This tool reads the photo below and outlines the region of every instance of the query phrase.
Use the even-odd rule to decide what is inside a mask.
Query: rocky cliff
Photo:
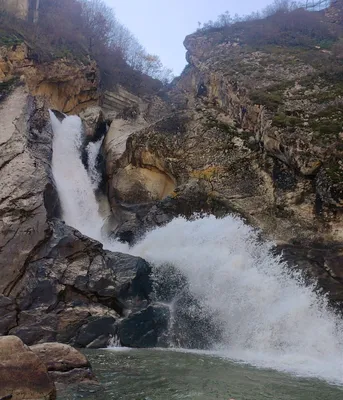
[[[146,346],[165,345],[170,315],[170,308],[154,303],[151,268],[144,259],[103,250],[102,245],[61,222],[61,209],[51,171],[52,135],[47,109],[52,106],[61,112],[80,113],[85,125],[85,143],[105,136],[101,154],[102,193],[97,193],[104,201],[111,235],[131,243],[137,241],[147,229],[164,224],[177,215],[191,216],[195,213],[212,213],[219,217],[229,213],[237,214],[261,231],[261,240],[272,239],[278,243],[277,252],[282,251],[291,268],[301,269],[309,279],[315,278],[337,306],[343,306],[343,236],[342,232],[343,168],[341,163],[343,132],[343,68],[340,50],[341,26],[325,21],[325,41],[314,38],[305,45],[294,44],[292,34],[287,43],[252,43],[248,33],[252,28],[261,34],[261,22],[198,32],[186,38],[188,66],[169,88],[157,96],[138,96],[119,88],[103,96],[98,106],[99,77],[95,62],[72,61],[62,58],[43,62],[32,58],[28,44],[17,43],[1,47],[0,64],[2,99],[0,106],[0,215],[0,335],[16,334],[28,345],[50,341],[57,341],[83,347],[104,347],[114,340],[129,346]]]
[[[309,277],[319,279],[320,285],[330,292],[334,301],[343,302],[342,239],[342,208],[343,170],[341,165],[343,136],[342,62],[339,37],[343,37],[340,25],[333,24],[321,12],[310,20],[324,36],[308,39],[306,29],[302,32],[300,26],[309,14],[302,10],[290,15],[292,28],[286,26],[277,39],[265,33],[269,25],[275,29],[274,20],[239,23],[231,27],[203,30],[187,37],[185,43],[189,65],[168,92],[169,104],[174,110],[158,121],[131,135],[127,142],[126,150],[114,163],[108,159],[108,173],[110,177],[110,199],[113,210],[123,203],[130,212],[125,222],[116,232],[121,238],[132,240],[148,227],[164,223],[177,214],[190,215],[194,212],[210,212],[219,215],[229,212],[237,213],[262,231],[265,237],[277,242],[285,257],[302,269]],[[304,35],[295,42],[287,29],[299,29],[298,35]],[[334,8],[336,18],[340,11]]]
[[[97,104],[99,96],[98,92],[99,84],[99,72],[96,63],[91,60],[84,62],[63,58],[58,58],[43,62],[37,60],[31,50],[29,45],[15,37],[10,37],[8,43],[0,48],[0,79],[2,83],[0,87],[0,97],[5,94],[8,86],[17,80],[24,82],[32,95],[45,97],[50,106],[66,113],[73,112],[78,112],[87,107],[92,105]]]

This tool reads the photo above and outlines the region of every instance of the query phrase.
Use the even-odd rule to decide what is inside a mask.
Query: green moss
[[[283,96],[279,93],[275,93],[260,91],[256,91],[252,93],[251,97],[252,101],[256,104],[265,105],[268,109],[275,112],[283,101]]]
[[[12,47],[13,46],[23,43],[23,39],[18,35],[14,34],[10,34],[0,30],[0,46]]]
[[[343,122],[336,121],[322,120],[312,121],[310,124],[311,128],[321,134],[326,135],[336,135],[340,133],[343,129]]]
[[[310,127],[316,132],[321,135],[331,136],[335,139],[339,133],[343,131],[343,105],[331,105],[311,117],[310,123]]]
[[[341,183],[343,182],[343,170],[341,166],[338,162],[333,162],[326,166],[325,170],[328,176],[334,184]]]
[[[270,110],[275,112],[284,101],[284,91],[295,83],[291,81],[286,81],[273,86],[272,86],[267,89],[263,90],[256,90],[251,93],[251,100],[256,104],[264,105]]]
[[[16,77],[14,78],[4,82],[0,82],[0,101],[4,100],[7,96],[13,89],[18,83],[19,79]]]
[[[303,121],[302,120],[301,118],[294,116],[289,116],[284,113],[277,113],[273,118],[273,125],[279,127],[295,127],[301,125]]]
[[[337,44],[337,40],[330,38],[332,39],[325,39],[319,42],[318,45],[322,49],[330,50],[334,45],[336,42]]]
[[[237,131],[235,127],[231,125],[218,120],[212,117],[209,117],[205,123],[205,127],[208,129],[210,129],[214,128],[225,132],[230,134],[235,133]]]

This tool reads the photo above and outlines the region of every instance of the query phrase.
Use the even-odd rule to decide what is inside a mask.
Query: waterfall
[[[139,243],[131,251],[157,266],[167,264],[177,267],[187,278],[192,294],[204,304],[214,315],[224,334],[220,343],[213,343],[213,349],[220,355],[262,367],[272,368],[305,376],[312,376],[343,383],[343,323],[335,314],[328,309],[326,298],[316,293],[313,286],[306,286],[300,276],[291,274],[287,266],[270,253],[271,243],[261,243],[253,229],[246,225],[238,218],[230,216],[220,219],[211,216],[193,221],[187,221],[183,218],[175,219],[167,225],[151,232]]]
[[[144,258],[157,268],[164,265],[172,265],[186,277],[192,295],[212,313],[223,334],[219,341],[213,343],[213,352],[221,356],[263,367],[271,368],[303,376],[316,377],[343,384],[343,322],[328,308],[326,297],[316,293],[313,287],[305,285],[300,275],[293,274],[279,258],[271,254],[272,245],[259,240],[256,232],[238,218],[230,216],[220,219],[211,216],[188,221],[183,218],[176,218],[166,226],[150,231],[134,248],[123,247],[105,237],[101,232],[103,222],[100,216],[94,192],[94,171],[88,174],[81,161],[80,151],[81,141],[81,120],[77,117],[67,117],[61,122],[52,114],[52,123],[54,132],[53,155],[53,172],[62,205],[65,221],[85,234],[104,243],[104,247],[114,251],[122,250]],[[94,161],[101,144],[97,143],[92,154]]]
[[[90,143],[87,147],[89,169],[88,173],[82,162],[81,156],[82,140],[82,124],[81,119],[77,116],[67,116],[61,122],[52,111],[50,115],[54,135],[53,146],[52,169],[54,178],[58,191],[63,213],[63,218],[66,224],[75,228],[85,235],[103,243],[105,247],[114,251],[126,251],[128,246],[111,240],[104,234],[103,229],[104,221],[99,212],[99,208],[94,191],[98,187],[100,179],[100,175],[96,169],[96,159],[102,143],[102,139],[94,143]]]

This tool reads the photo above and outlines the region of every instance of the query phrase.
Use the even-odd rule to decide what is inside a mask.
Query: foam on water
[[[304,376],[318,377],[333,382],[343,384],[343,322],[328,308],[325,297],[315,293],[313,287],[306,286],[300,276],[293,275],[278,258],[271,254],[271,244],[260,242],[255,231],[238,218],[230,216],[220,219],[211,216],[190,221],[178,217],[167,225],[149,232],[142,241],[132,248],[110,240],[102,234],[103,221],[99,215],[98,206],[94,192],[99,176],[92,172],[88,174],[81,161],[81,120],[77,117],[67,117],[61,123],[52,113],[51,117],[54,132],[53,155],[53,172],[61,201],[65,222],[87,235],[102,242],[108,250],[127,252],[145,258],[157,268],[167,263],[176,267],[187,277],[192,294],[213,314],[223,333],[223,338],[220,343],[212,343],[215,354],[264,367],[268,367]],[[91,160],[95,160],[101,144],[97,142],[91,152]]]

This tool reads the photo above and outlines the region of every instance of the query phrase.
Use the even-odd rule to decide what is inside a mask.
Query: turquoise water
[[[331,385],[323,381],[312,379],[305,379],[269,370],[260,369],[232,362],[218,357],[202,354],[157,350],[96,350],[84,352],[88,357],[99,380],[100,386],[82,386],[70,388],[68,392],[60,392],[58,400],[71,400],[79,399],[96,400],[166,400],[181,399],[210,400],[214,399],[227,400],[231,399],[240,400],[336,400],[343,399],[343,388]]]

